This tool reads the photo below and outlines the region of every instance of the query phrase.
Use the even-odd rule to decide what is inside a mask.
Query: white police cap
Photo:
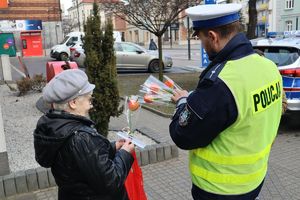
[[[189,8],[186,11],[187,15],[190,17],[193,22],[193,30],[197,30],[216,27],[232,23],[239,20],[239,12],[242,8],[241,4],[230,3],[232,4],[213,4],[201,5]]]

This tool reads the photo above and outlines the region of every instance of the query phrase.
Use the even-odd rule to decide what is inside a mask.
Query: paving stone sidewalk
[[[289,133],[287,134],[280,134],[277,138],[272,150],[269,167],[268,175],[267,175],[263,189],[260,195],[260,200],[300,200],[300,155],[300,133]],[[148,196],[148,200],[192,200],[190,193],[191,185],[188,172],[187,161],[187,152],[181,150],[179,158],[143,167],[143,171],[145,188]],[[57,188],[51,188],[51,189],[8,198],[8,200],[57,200]]]
[[[262,191],[260,197],[261,200],[300,200],[300,135],[299,118],[295,122],[298,128],[294,131],[280,131],[284,134],[279,134],[273,146],[269,164],[269,171]],[[143,169],[145,189],[149,200],[192,200],[190,192],[191,184],[189,176],[187,163],[188,157],[186,151],[180,151],[180,156],[178,158],[155,164],[144,166]],[[170,141],[168,126],[170,122],[170,119],[161,117],[146,110],[142,109],[137,117],[140,125],[136,128],[141,128],[145,127],[152,130],[156,133],[155,137],[162,141]],[[44,190],[25,194],[7,198],[9,200],[57,200],[57,187]],[[126,126],[126,120],[124,114],[118,118],[111,119],[110,129],[119,130]]]

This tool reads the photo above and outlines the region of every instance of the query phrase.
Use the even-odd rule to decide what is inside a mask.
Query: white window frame
[[[286,0],[285,3],[285,9],[293,9],[294,7],[294,0]]]
[[[293,25],[293,21],[289,20],[285,22],[286,24],[286,31],[292,31]]]

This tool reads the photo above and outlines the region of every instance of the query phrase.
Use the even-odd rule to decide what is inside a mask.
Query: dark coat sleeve
[[[113,152],[114,155],[116,152],[116,141],[112,141],[114,142],[110,142]]]
[[[232,93],[222,80],[218,79],[214,83],[208,84],[200,84],[197,89],[188,96],[187,103],[180,104],[177,108],[177,110],[169,127],[170,135],[175,144],[182,149],[189,150],[204,147],[210,144],[220,133],[231,125],[236,121],[238,113],[236,104]]]
[[[78,133],[73,137],[72,146],[73,155],[76,163],[77,163],[80,172],[91,187],[96,191],[107,191],[112,194],[118,193],[124,186],[124,183],[130,170],[134,160],[131,154],[124,150],[115,151],[112,147],[111,143],[107,140],[101,136],[88,134],[89,133]]]

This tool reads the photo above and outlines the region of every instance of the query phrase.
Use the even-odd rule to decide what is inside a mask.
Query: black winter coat
[[[90,120],[84,117],[73,115],[67,112],[55,111],[51,110],[40,118],[37,124],[36,130],[34,132],[34,144],[36,161],[43,167],[49,168],[50,166],[58,187],[58,200],[128,200],[127,193],[124,186],[124,183],[133,162],[133,158],[131,154],[122,149],[116,152],[115,148],[115,144],[111,144],[108,140],[99,134],[93,127],[94,123]]]

